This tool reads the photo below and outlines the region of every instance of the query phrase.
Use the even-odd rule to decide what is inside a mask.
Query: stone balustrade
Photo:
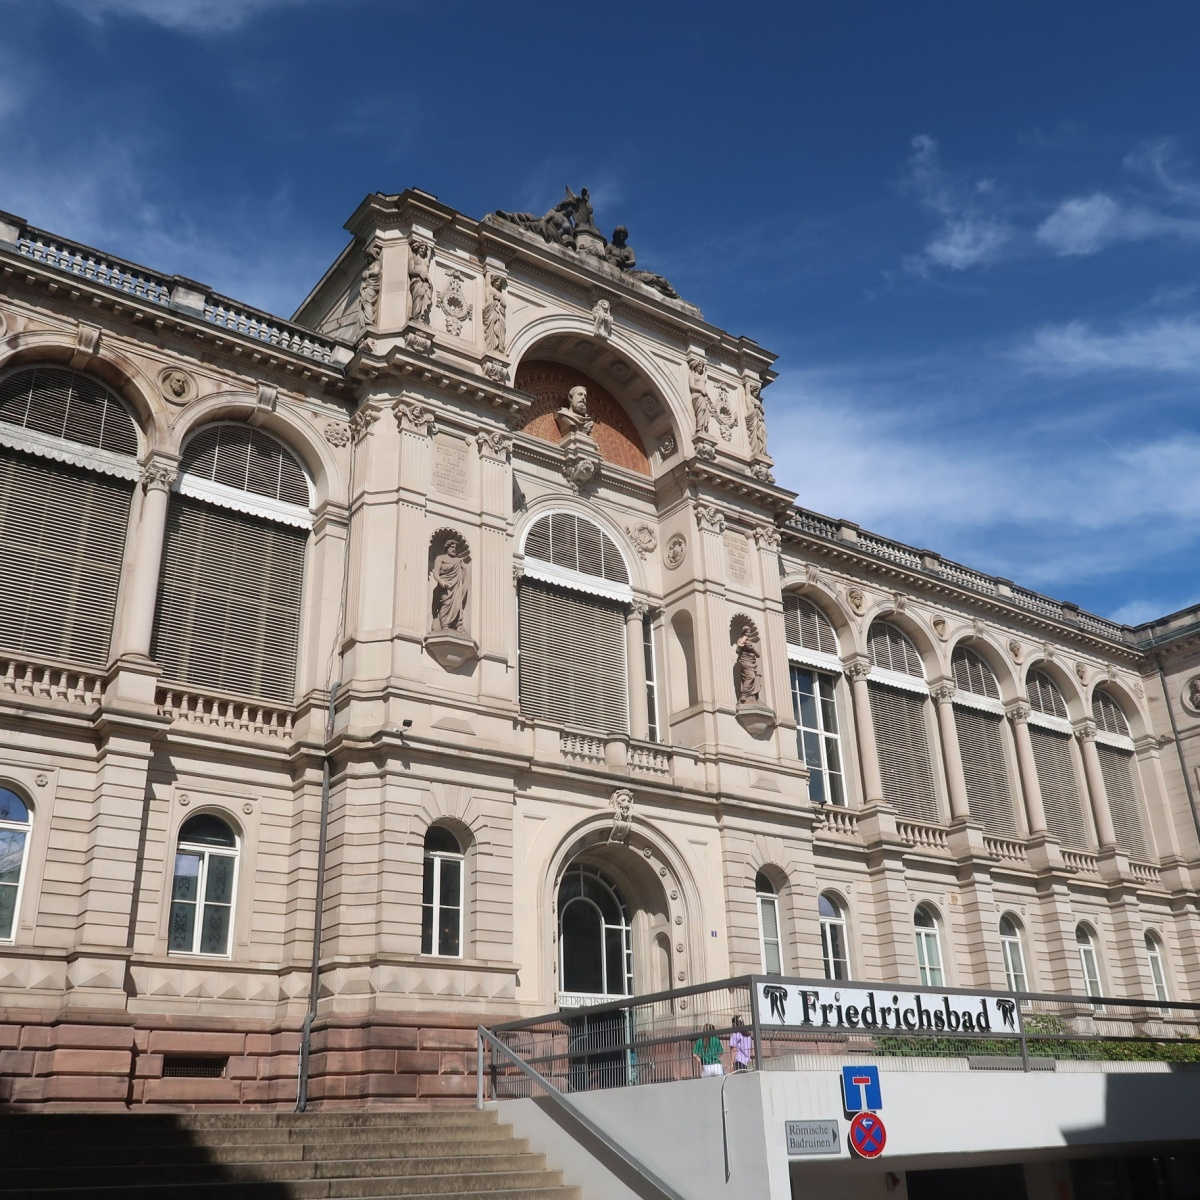
[[[290,740],[294,726],[294,711],[292,707],[256,700],[238,699],[188,688],[170,686],[158,688],[155,700],[160,714],[175,723],[218,729],[227,734],[284,741]]]
[[[985,848],[989,856],[998,860],[1024,864],[1026,860],[1025,847],[1021,840],[985,834],[983,839]]]
[[[943,827],[905,820],[896,820],[897,837],[906,845],[918,849],[942,853],[949,853],[949,839],[947,830]]]
[[[1062,857],[1064,866],[1067,870],[1075,873],[1092,874],[1099,874],[1099,860],[1096,854],[1076,850],[1062,849]]]
[[[5,655],[0,658],[0,693],[88,706],[99,704],[103,692],[104,682],[100,673],[83,669]]]

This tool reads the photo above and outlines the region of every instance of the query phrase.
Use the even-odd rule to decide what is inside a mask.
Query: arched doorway
[[[567,1002],[584,1003],[631,995],[633,988],[633,953],[630,911],[616,883],[597,867],[577,860],[568,867],[560,880],[557,899],[560,988]]]

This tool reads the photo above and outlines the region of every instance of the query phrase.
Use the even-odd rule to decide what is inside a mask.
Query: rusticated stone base
[[[291,1109],[296,1102],[300,1031],[238,1020],[140,1016],[89,1011],[62,1017],[0,1009],[0,1108],[41,1111],[70,1110],[185,1110],[208,1108]],[[416,1013],[329,1018],[313,1026],[308,1104],[312,1109],[426,1107],[431,1103],[467,1104],[475,1095],[475,1015]],[[164,1075],[164,1063],[175,1057],[219,1062],[220,1078]],[[512,1014],[494,1014],[495,1021]]]

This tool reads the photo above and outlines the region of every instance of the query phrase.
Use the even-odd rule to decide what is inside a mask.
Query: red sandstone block
[[[415,1028],[389,1025],[371,1027],[365,1031],[368,1045],[372,1047],[389,1047],[399,1049],[417,1049],[419,1044],[419,1030]]]
[[[441,1066],[441,1056],[437,1051],[397,1050],[395,1054],[397,1071],[436,1074]]]
[[[35,1070],[38,1075],[114,1075],[129,1076],[132,1058],[129,1050],[56,1049],[38,1052]]]
[[[419,1095],[423,1097],[475,1095],[477,1081],[472,1077],[464,1075],[420,1075],[419,1080]]]
[[[51,1032],[51,1045],[55,1047],[99,1049],[131,1049],[134,1043],[134,1030],[129,1027],[105,1025],[63,1024],[53,1028]]]
[[[238,1033],[171,1031],[155,1031],[151,1034],[149,1048],[152,1052],[182,1054],[195,1054],[230,1055],[243,1053],[245,1035]]]
[[[135,1056],[134,1065],[134,1073],[135,1077],[152,1078],[162,1077],[163,1056],[159,1054],[141,1053]]]
[[[245,1045],[245,1054],[269,1054],[275,1049],[271,1034],[246,1034]]]
[[[364,1044],[364,1031],[360,1028],[346,1029],[340,1028],[315,1031],[312,1037],[312,1046],[314,1051],[347,1050],[356,1050],[362,1048]]]
[[[45,1078],[14,1080],[13,1102],[45,1102],[58,1101],[84,1103],[91,1102],[124,1101],[128,1086],[127,1079],[122,1077],[106,1077],[90,1075],[60,1075]]]
[[[8,1049],[0,1051],[0,1074],[9,1075],[31,1075],[34,1069],[35,1052]]]
[[[350,1080],[362,1079],[365,1083],[365,1089],[362,1095],[380,1097],[404,1096],[411,1097],[418,1095],[418,1078],[437,1078],[436,1076],[420,1077],[410,1074],[401,1074],[389,1073],[352,1077]],[[349,1094],[349,1083],[349,1079],[347,1093]]]
[[[273,1098],[271,1086],[267,1081],[248,1081],[241,1084],[241,1099],[243,1104],[263,1104],[271,1102]]]
[[[477,1057],[475,1053],[442,1052],[441,1056],[440,1069],[440,1074],[456,1074],[471,1073],[477,1071]]]
[[[262,1079],[286,1078],[295,1080],[298,1069],[298,1056],[294,1054],[280,1054],[259,1058],[258,1076]]]
[[[231,1079],[244,1080],[254,1080],[258,1078],[258,1059],[254,1057],[234,1056],[229,1058],[227,1069],[227,1077]]]
[[[52,1031],[46,1026],[25,1026],[21,1031],[21,1037],[20,1044],[22,1048],[31,1049],[45,1049],[51,1045],[50,1035]]]
[[[240,1086],[237,1082],[223,1079],[183,1078],[166,1078],[155,1080],[146,1080],[145,1097],[147,1103],[198,1103],[235,1102],[239,1099]]]
[[[0,1049],[13,1049],[19,1046],[21,1030],[19,1026],[15,1025],[0,1025]]]
[[[361,1050],[335,1051],[313,1055],[312,1070],[313,1075],[338,1074],[363,1074],[373,1072],[387,1072],[395,1069],[395,1052],[391,1050]]]
[[[477,1036],[474,1030],[425,1028],[420,1031],[420,1047],[423,1049],[464,1051],[475,1048]]]

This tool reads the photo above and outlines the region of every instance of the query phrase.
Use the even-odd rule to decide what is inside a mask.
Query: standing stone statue
[[[470,576],[470,559],[467,544],[454,536],[447,536],[444,541],[441,552],[435,556],[430,573],[431,597],[431,627],[434,632],[445,631],[466,632],[466,608],[469,596]]]
[[[748,402],[746,420],[746,425],[751,455],[757,458],[766,457],[766,431],[764,407],[761,398],[761,382],[749,378],[746,382]]]
[[[579,196],[575,196],[568,185],[564,204],[570,205],[575,231],[597,231],[594,221],[594,213],[590,198],[589,191],[586,187],[582,188]]]
[[[360,280],[358,296],[358,316],[360,333],[370,328],[376,324],[381,285],[381,248],[378,243],[372,243],[366,250],[367,263]]]
[[[708,392],[706,375],[707,365],[705,359],[699,356],[691,356],[688,360],[690,393],[695,417],[695,433],[706,434],[714,414],[714,407],[712,399]]]
[[[494,353],[503,354],[506,346],[506,300],[504,294],[507,284],[506,277],[493,274],[488,276],[488,298],[483,309],[484,336],[486,349]]]
[[[432,248],[429,243],[413,237],[410,241],[410,252],[408,264],[408,277],[410,297],[410,320],[426,325],[430,324],[430,319],[434,296],[430,275],[430,267],[432,256]]]
[[[737,699],[739,704],[753,704],[761,702],[763,681],[762,677],[761,646],[753,625],[747,620],[742,626],[735,643],[735,655],[734,676]]]
[[[607,339],[612,336],[613,324],[611,306],[610,302],[604,298],[599,298],[593,307],[594,337]]]

